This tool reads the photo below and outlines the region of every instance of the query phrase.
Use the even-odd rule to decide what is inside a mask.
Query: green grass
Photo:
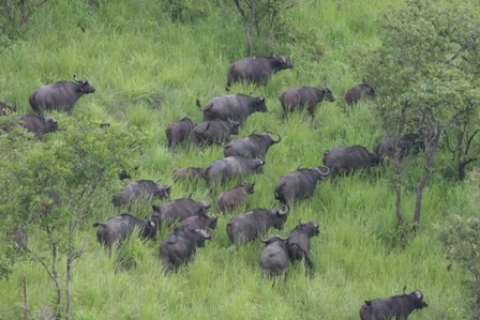
[[[86,218],[77,238],[78,245],[86,251],[73,265],[73,319],[358,319],[358,311],[364,300],[400,294],[405,284],[408,290],[421,289],[430,307],[412,315],[411,319],[468,319],[467,294],[462,286],[465,275],[457,268],[449,269],[435,226],[444,223],[451,212],[474,216],[476,208],[471,190],[461,182],[448,182],[436,171],[424,191],[421,230],[404,250],[392,246],[396,222],[394,197],[390,171],[379,168],[369,175],[360,175],[318,183],[314,198],[293,204],[285,229],[293,229],[299,221],[319,221],[321,234],[310,241],[315,272],[310,278],[302,265],[291,266],[286,284],[279,280],[263,281],[258,259],[263,243],[254,242],[237,249],[229,244],[224,225],[233,215],[219,215],[218,228],[205,248],[199,248],[195,259],[176,274],[164,276],[159,256],[160,241],[172,230],[162,230],[156,243],[144,243],[134,237],[109,257],[97,242],[92,222],[104,220],[119,213],[110,203],[111,195],[100,189],[91,205],[95,214]],[[226,67],[234,60],[241,58],[245,52],[243,30],[232,4],[227,10],[210,2],[206,9],[208,17],[190,24],[170,23],[156,1],[97,1],[93,8],[86,7],[86,1],[60,1],[42,7],[27,24],[25,38],[0,54],[0,101],[14,101],[20,113],[32,113],[27,98],[37,86],[61,80],[71,80],[73,74],[88,78],[97,91],[78,100],[72,116],[75,120],[85,116],[98,118],[98,122],[115,122],[138,130],[144,138],[134,179],[153,179],[172,185],[174,168],[205,165],[224,156],[221,147],[189,150],[188,144],[171,153],[166,149],[165,127],[186,115],[198,123],[203,116],[194,103],[197,97],[204,103],[213,97],[224,94]],[[358,143],[371,150],[384,135],[373,104],[362,103],[344,113],[343,96],[348,89],[360,82],[362,75],[354,62],[357,54],[380,44],[376,36],[376,17],[390,5],[399,5],[402,1],[329,1],[303,2],[285,15],[285,41],[276,43],[275,54],[285,54],[295,62],[295,68],[276,74],[267,87],[233,85],[232,91],[265,96],[269,112],[252,115],[242,128],[239,137],[266,130],[282,135],[282,142],[271,147],[267,156],[264,174],[248,177],[246,181],[256,181],[255,194],[250,197],[250,208],[280,206],[274,201],[273,191],[279,178],[302,163],[304,167],[321,165],[324,150]],[[11,278],[0,280],[0,319],[19,319],[22,314],[22,278],[28,276],[30,309],[39,318],[39,310],[54,303],[54,286],[38,262],[18,260]],[[320,103],[313,122],[306,112],[295,112],[283,123],[278,96],[284,89],[302,85],[329,86],[338,101]],[[405,172],[404,213],[409,222],[413,217],[416,183],[421,173],[421,161],[414,160]],[[211,199],[203,181],[195,183],[174,183],[171,198],[187,197],[214,202],[222,189],[218,187]],[[148,214],[149,205],[136,207],[133,213],[141,218]],[[32,250],[42,250],[33,232],[29,242]],[[448,166],[448,156],[442,156],[443,167]],[[270,234],[286,232],[271,229]],[[65,284],[63,268],[60,281]],[[264,56],[270,52],[254,52]]]

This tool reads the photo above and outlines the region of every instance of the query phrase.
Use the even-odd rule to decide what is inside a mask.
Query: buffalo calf
[[[300,223],[289,233],[288,238],[287,250],[288,252],[289,258],[292,263],[298,262],[304,260],[305,266],[312,270],[313,268],[313,263],[309,257],[310,247],[310,238],[314,237],[319,235],[319,227],[318,223],[312,221],[307,223]]]
[[[348,90],[345,96],[345,103],[348,105],[353,105],[357,103],[362,99],[370,98],[371,99],[375,98],[377,93],[376,92],[375,88],[366,83],[362,83]]]
[[[124,188],[120,194],[113,196],[112,203],[116,206],[121,206],[127,204],[136,200],[140,198],[146,198],[150,201],[157,199],[169,199],[170,197],[171,185],[161,185],[154,182],[150,180],[140,180],[140,181],[131,183],[124,187]]]
[[[168,148],[171,150],[175,148],[179,143],[188,139],[195,125],[189,118],[185,117],[185,118],[175,122],[168,126],[166,130],[166,134],[168,142]]]
[[[54,132],[58,130],[58,124],[56,120],[52,119],[47,119],[34,115],[23,115],[19,118],[23,123],[23,127],[29,132],[35,133],[39,137],[45,134],[50,132]]]
[[[222,212],[226,213],[234,211],[238,207],[244,203],[249,195],[254,193],[254,187],[255,183],[250,183],[246,182],[245,184],[237,186],[229,190],[222,192],[217,199],[217,204],[216,208],[217,212]]]
[[[285,118],[288,112],[292,112],[293,110],[305,108],[308,110],[313,119],[315,115],[315,108],[317,104],[326,99],[331,102],[336,101],[330,89],[326,88],[317,88],[305,86],[297,88],[292,88],[288,89],[281,94],[279,98],[283,111],[283,117]]]
[[[332,176],[349,173],[357,170],[371,167],[379,164],[380,160],[378,155],[374,153],[370,153],[364,146],[348,146],[325,151],[323,157],[323,164],[330,168]]]

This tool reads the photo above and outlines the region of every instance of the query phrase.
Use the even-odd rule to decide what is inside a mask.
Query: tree
[[[26,249],[30,257],[39,262],[55,285],[56,291],[55,315],[57,319],[71,317],[71,299],[72,271],[74,261],[80,257],[83,250],[77,242],[76,234],[87,215],[92,214],[94,204],[104,200],[94,198],[98,190],[110,190],[119,185],[117,173],[126,168],[131,168],[138,146],[139,136],[133,128],[126,129],[116,122],[103,129],[93,120],[93,116],[81,114],[75,118],[58,113],[57,118],[62,132],[49,133],[40,140],[20,127],[15,128],[12,132],[0,135],[1,160],[0,179],[4,182],[0,187],[0,210],[3,214],[5,231],[20,227],[33,234],[40,245]],[[7,122],[18,116],[13,115],[0,121]],[[34,223],[31,218],[37,215],[35,220],[39,223]],[[63,273],[60,266],[64,263],[64,268]],[[62,286],[62,276],[65,282]]]
[[[480,69],[476,59],[479,38],[478,17],[478,4],[473,2],[453,3],[446,1],[418,0],[407,0],[404,6],[386,12],[379,20],[379,34],[383,44],[364,59],[366,79],[378,89],[378,110],[383,121],[387,135],[391,136],[413,131],[421,134],[425,146],[424,171],[417,184],[415,210],[413,218],[413,231],[418,231],[421,219],[421,211],[423,191],[432,171],[435,167],[435,157],[447,129],[464,130],[463,128],[479,128],[474,121],[479,111],[480,98],[477,76]],[[465,154],[466,142],[475,137],[474,130],[462,136],[467,139],[456,139],[464,146],[454,149]],[[401,202],[401,192],[396,183],[397,209],[397,216],[400,225],[405,220],[399,207]],[[402,170],[395,166],[396,181],[401,181]]]
[[[280,15],[289,9],[293,8],[297,4],[297,0],[233,0],[234,3],[241,17],[243,26],[245,31],[246,41],[246,52],[247,56],[251,54],[252,50],[252,45],[254,34],[258,37],[266,37],[269,48],[271,48],[274,41],[274,35],[275,27]]]

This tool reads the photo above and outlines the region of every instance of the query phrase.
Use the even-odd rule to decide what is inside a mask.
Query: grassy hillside
[[[147,245],[134,237],[109,257],[98,243],[92,223],[120,214],[111,204],[112,189],[97,190],[88,204],[90,211],[76,237],[77,245],[85,251],[73,266],[73,319],[359,319],[358,311],[365,300],[400,294],[405,284],[408,291],[421,290],[429,307],[412,315],[410,319],[466,319],[470,313],[462,283],[465,277],[461,269],[448,267],[438,236],[437,226],[445,223],[450,214],[474,215],[477,204],[469,183],[447,182],[440,171],[433,173],[425,190],[420,233],[403,249],[395,246],[395,201],[390,170],[376,168],[371,173],[318,183],[314,198],[293,205],[285,229],[292,230],[300,220],[320,222],[320,236],[311,239],[311,255],[316,269],[310,277],[301,264],[291,267],[286,285],[280,280],[264,281],[257,261],[263,244],[258,241],[237,249],[230,245],[224,226],[232,215],[221,215],[212,240],[198,250],[195,260],[176,274],[164,276],[159,257],[159,243],[171,230],[162,229],[157,242]],[[42,6],[28,22],[23,37],[0,53],[0,101],[13,101],[21,114],[32,113],[28,100],[29,93],[42,84],[71,79],[73,74],[87,78],[97,91],[79,99],[71,116],[53,113],[64,131],[81,125],[80,119],[116,123],[137,130],[142,137],[141,154],[135,161],[139,166],[131,180],[150,179],[172,184],[172,199],[191,196],[195,199],[213,201],[222,190],[218,187],[211,198],[203,180],[193,184],[173,182],[172,171],[178,167],[203,166],[223,156],[223,150],[218,146],[191,150],[184,146],[172,153],[166,149],[165,127],[186,115],[198,124],[203,116],[194,103],[198,97],[202,103],[225,93],[226,69],[231,62],[244,56],[245,49],[243,29],[233,4],[216,1],[203,1],[200,18],[184,23],[172,22],[157,1],[96,1],[92,8],[83,1],[60,1]],[[280,205],[273,199],[273,190],[280,177],[302,164],[306,167],[321,164],[324,150],[354,144],[365,145],[370,151],[384,135],[373,104],[362,103],[344,114],[343,96],[347,90],[361,81],[362,75],[355,66],[360,53],[380,44],[376,36],[376,18],[387,7],[401,5],[402,1],[342,1],[327,0],[318,2],[302,1],[283,15],[285,33],[278,36],[273,53],[287,55],[295,64],[294,69],[280,72],[264,87],[233,85],[232,92],[265,96],[269,112],[253,114],[241,129],[240,136],[267,130],[282,136],[282,141],[272,147],[267,155],[264,173],[247,179],[256,182],[255,193],[239,212]],[[33,319],[44,319],[55,298],[54,285],[37,261],[17,260],[12,276],[0,281],[0,319],[19,319],[22,315],[23,276],[28,275],[30,308]],[[278,96],[284,89],[303,85],[327,86],[337,99],[335,103],[323,102],[317,108],[316,118],[312,121],[306,112],[295,113],[283,123]],[[405,172],[405,191],[402,205],[408,219],[412,219],[415,203],[415,187],[422,170],[422,159],[413,159]],[[140,218],[148,215],[149,205],[139,205],[131,212]],[[29,242],[32,251],[43,252],[33,229]],[[55,143],[63,131],[49,135],[45,143]],[[270,55],[257,42],[255,55]],[[448,166],[449,156],[440,154],[439,160]],[[64,271],[60,269],[60,282],[65,285]]]

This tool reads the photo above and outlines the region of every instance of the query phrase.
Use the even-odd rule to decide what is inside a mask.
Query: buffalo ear
[[[156,212],[160,212],[161,211],[159,207],[154,205],[152,205],[152,209]]]
[[[372,305],[371,301],[366,300],[365,303],[367,306],[371,306]]]

